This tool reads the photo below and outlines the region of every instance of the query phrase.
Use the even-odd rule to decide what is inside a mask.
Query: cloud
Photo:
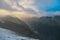
[[[60,10],[60,0],[36,0],[35,3],[35,5],[40,12],[40,13],[43,12],[43,15],[50,16],[54,15],[58,15]]]
[[[39,16],[50,15],[50,12],[52,16],[53,12],[60,11],[60,9],[59,0],[0,0],[0,9],[3,9],[11,11],[16,11],[23,12],[27,12],[31,14],[38,15]]]
[[[2,4],[6,5],[9,5],[9,7],[7,6],[9,8],[10,7],[12,8],[10,9],[15,9],[20,11],[23,10],[30,8],[32,9],[36,8],[33,6],[33,1],[31,0],[3,0],[3,3]],[[5,4],[5,3],[6,3],[7,4]]]
[[[0,0],[0,9],[3,9],[11,11],[17,11],[22,12],[20,11],[25,12],[27,12],[31,14],[42,16],[44,13],[42,11],[38,10],[35,4],[36,4],[36,0]],[[41,12],[42,12],[42,13],[41,14]]]
[[[46,11],[51,11],[55,12],[56,11],[60,11],[60,0],[37,0],[38,5],[37,3],[38,6],[39,4],[38,9]]]
[[[56,11],[55,13],[54,11],[54,15],[60,15],[60,11]]]
[[[22,12],[16,11],[12,11],[1,9],[0,10],[0,17],[4,17],[10,15],[8,16],[16,17],[21,20],[24,20],[35,17],[39,17],[37,15],[29,13],[30,12]]]

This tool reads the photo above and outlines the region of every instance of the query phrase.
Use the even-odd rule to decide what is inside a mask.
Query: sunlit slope
[[[7,16],[8,15],[14,17],[16,17],[22,20],[29,19],[27,18],[37,17],[37,15],[26,12],[22,11],[21,12],[15,11],[11,11],[0,9],[0,17]]]

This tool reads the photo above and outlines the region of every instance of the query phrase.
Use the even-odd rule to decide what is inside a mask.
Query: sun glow
[[[37,17],[37,15],[26,12],[22,11],[21,12],[15,11],[11,11],[0,9],[0,17],[7,16],[8,15],[14,17],[16,17],[22,20],[25,20],[29,18],[36,17]]]

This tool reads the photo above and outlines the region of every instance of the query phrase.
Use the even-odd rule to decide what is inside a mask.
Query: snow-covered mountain
[[[19,36],[14,32],[7,29],[1,28],[0,29],[0,40],[37,40],[39,39],[35,39],[27,37]]]

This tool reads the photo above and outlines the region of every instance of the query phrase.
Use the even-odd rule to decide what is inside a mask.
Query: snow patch
[[[27,37],[19,36],[14,32],[7,29],[0,28],[0,40],[37,40],[39,39],[35,39]]]

